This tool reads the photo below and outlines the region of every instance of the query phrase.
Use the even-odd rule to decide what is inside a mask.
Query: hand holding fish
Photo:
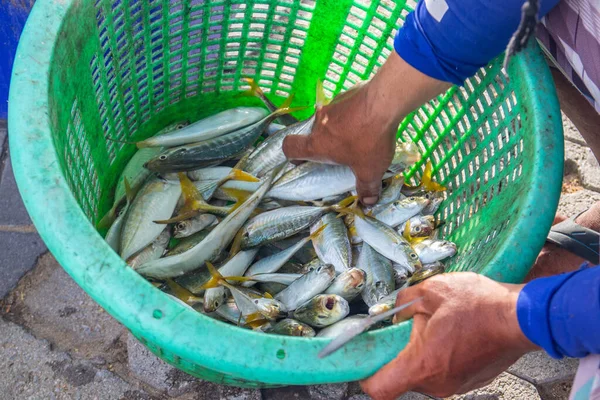
[[[382,176],[391,163],[394,153],[397,128],[401,120],[411,111],[436,95],[446,90],[451,85],[426,76],[409,65],[393,52],[380,70],[369,82],[352,89],[338,96],[331,104],[318,108],[311,136],[288,136],[283,143],[283,151],[289,159],[308,160],[341,164],[350,166],[356,177],[356,189],[363,204],[372,205],[376,203],[380,193]]]
[[[395,318],[402,319],[414,318],[413,327],[409,344],[398,356],[374,375],[361,383],[362,389],[375,400],[395,399],[407,391],[416,391],[437,397],[445,397],[458,393],[464,393],[486,385],[524,354],[537,348],[522,333],[516,316],[516,304],[522,285],[502,284],[480,275],[465,272],[438,275],[400,292],[397,298],[396,305],[404,304],[418,297],[423,297],[422,301],[417,302],[398,313]]]

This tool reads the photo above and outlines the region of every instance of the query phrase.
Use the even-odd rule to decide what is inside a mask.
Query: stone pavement
[[[128,331],[100,308],[72,281],[48,252],[31,223],[17,191],[7,149],[6,125],[0,120],[0,387],[1,399],[132,399],[185,399],[272,400],[287,399],[336,400],[368,400],[356,383],[257,390],[230,388],[195,379],[173,368],[154,356],[133,338]],[[576,360],[552,360],[541,351],[526,355],[487,387],[452,399],[566,399],[577,364]],[[575,129],[565,120],[566,138],[565,179],[559,211],[567,215],[578,213],[600,199],[600,168]],[[430,398],[413,392],[402,397],[403,400],[422,400]]]

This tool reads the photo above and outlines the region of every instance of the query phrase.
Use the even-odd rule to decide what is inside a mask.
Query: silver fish
[[[422,214],[425,215],[432,215],[436,213],[444,199],[443,194],[440,192],[432,192],[427,195],[430,199],[430,203],[422,210]]]
[[[181,254],[189,250],[193,247],[199,243],[210,233],[211,227],[196,233],[190,236],[183,238],[172,248],[168,250],[164,255],[166,257]]]
[[[355,314],[347,317],[321,330],[317,335],[317,337],[329,338],[333,338],[338,336],[343,333],[349,329],[351,329],[362,321],[369,316],[365,314]]]
[[[292,110],[286,108],[274,112],[257,122],[233,132],[228,133],[221,136],[195,143],[170,148],[166,150],[146,163],[145,167],[152,171],[159,172],[178,172],[212,166],[229,159],[242,152],[256,140],[271,121],[277,117]]]
[[[314,297],[297,308],[293,314],[294,318],[311,326],[316,327],[325,327],[333,324],[346,317],[349,313],[349,304],[345,299],[337,295],[327,294],[322,294]]]
[[[454,243],[444,240],[436,240],[426,239],[421,242],[413,246],[418,255],[422,263],[428,264],[436,262],[455,255],[457,251],[457,247]]]
[[[344,298],[348,301],[352,300],[364,289],[366,282],[366,274],[363,270],[356,268],[350,268],[338,275],[329,287],[325,290],[324,294],[336,294]]]
[[[267,110],[257,107],[237,107],[216,114],[193,123],[175,132],[155,136],[137,143],[138,148],[151,147],[172,147],[186,144],[199,142],[221,136],[255,123],[263,118],[267,115]]]
[[[149,245],[165,228],[167,224],[157,224],[153,222],[156,220],[164,220],[170,218],[174,210],[181,193],[181,186],[176,182],[163,180],[152,175],[140,190],[132,204],[125,220],[122,232],[121,245],[121,257],[126,260],[132,255]]]
[[[260,202],[270,186],[273,178],[277,171],[276,169],[271,175],[264,180],[263,186],[253,194],[238,208],[232,212],[206,236],[204,240],[186,252],[175,256],[166,257],[146,264],[140,267],[138,272],[143,275],[159,278],[163,278],[177,276],[201,267],[207,261],[214,260],[231,241],[238,231]]]
[[[380,221],[391,227],[395,227],[405,222],[423,210],[430,202],[426,197],[408,197],[401,200],[395,201],[374,215],[375,219]]]
[[[246,276],[252,276],[260,274],[267,274],[276,272],[285,264],[309,241],[314,237],[320,235],[323,231],[316,231],[309,236],[302,239],[292,246],[291,246],[286,249],[267,257],[262,258],[250,267],[246,273]],[[252,286],[255,282],[247,282],[242,285],[245,286]]]
[[[394,290],[395,286],[393,271],[391,261],[372,249],[367,243],[363,243],[360,255],[357,263],[357,267],[364,271],[366,275],[365,287],[361,293],[363,300],[369,307],[376,303],[382,298],[386,296]]]
[[[364,241],[376,251],[396,263],[407,267],[414,270],[421,267],[421,263],[416,252],[406,240],[392,228],[385,224],[371,217],[359,213],[355,215],[354,222],[357,232]]]
[[[287,336],[308,337],[314,337],[315,333],[314,329],[308,325],[296,320],[289,318],[287,318],[280,321],[271,328],[268,333],[283,335]]]
[[[325,225],[323,232],[312,239],[312,243],[319,258],[326,264],[332,264],[335,268],[337,274],[341,274],[351,268],[352,262],[352,254],[350,241],[348,237],[348,231],[342,219],[337,217],[336,213],[331,212],[323,215],[319,221],[311,226],[311,234]]]
[[[232,171],[233,167],[219,166],[214,167],[204,168],[186,172],[191,181],[208,181],[215,180],[219,181],[229,176]]]
[[[190,236],[210,226],[215,224],[217,221],[217,217],[211,214],[200,214],[195,216],[190,219],[176,223],[174,230],[174,238],[182,238]]]
[[[273,135],[287,126],[276,123],[271,123],[267,128],[264,133],[267,137]]]
[[[387,311],[391,310],[394,306],[396,302],[397,297],[400,291],[403,290],[409,286],[406,282],[405,285],[399,288],[380,299],[379,301],[369,307],[368,313],[372,316],[379,315]]]
[[[166,249],[171,238],[170,230],[167,227],[156,239],[145,248],[136,254],[128,258],[126,262],[131,267],[135,270],[141,265],[149,261],[158,259],[162,256]]]
[[[304,275],[300,278],[296,280],[289,286],[274,297],[282,303],[288,311],[292,311],[302,304],[318,294],[323,292],[331,283],[335,277],[335,271],[332,265],[324,265]]]
[[[291,206],[265,212],[252,218],[243,226],[242,243],[242,248],[248,248],[287,238],[296,234],[309,227],[313,224],[326,212],[339,210],[344,208],[346,202],[352,202],[351,197],[335,205],[319,207],[307,206]]]
[[[232,296],[225,301],[225,303],[220,306],[216,309],[215,313],[220,316],[224,319],[234,324],[246,325],[246,321],[239,310],[235,301]]]
[[[245,166],[244,170],[257,177],[262,177],[276,166],[286,161],[285,155],[283,152],[283,140],[289,135],[307,135],[311,133],[312,128],[314,121],[314,116],[308,119],[289,126],[279,131],[259,144],[250,156]]]
[[[105,240],[114,251],[118,253],[120,252],[120,246],[122,229],[125,219],[128,210],[130,206],[130,201],[128,200],[126,204],[122,208],[119,212],[117,217],[112,224],[105,236]]]

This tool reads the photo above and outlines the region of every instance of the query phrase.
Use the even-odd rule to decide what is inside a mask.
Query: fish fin
[[[173,294],[179,299],[185,302],[185,303],[194,302],[200,301],[200,298],[196,296],[188,290],[183,287],[175,282],[174,280],[170,279],[166,279],[166,282],[170,289]]]
[[[116,211],[120,203],[121,202],[116,202],[113,206],[100,220],[96,225],[98,229],[109,229],[110,227],[114,222],[116,218]]]
[[[192,218],[200,213],[198,210],[191,210],[179,214],[176,216],[166,220],[157,220],[153,221],[154,223],[159,224],[170,224],[183,221]]]
[[[273,297],[269,292],[265,292],[263,296],[269,299],[273,299]]]
[[[126,197],[128,203],[130,204],[132,203],[135,196],[135,194],[130,185],[126,177],[123,178],[124,182]]]
[[[254,280],[250,277],[238,276],[228,276],[222,278],[226,280],[226,281],[243,282],[253,281]]]
[[[345,198],[336,204],[330,206],[331,210],[336,211],[340,209],[343,209],[351,205],[351,204],[356,202],[358,196],[352,195]]]
[[[259,179],[253,175],[243,171],[240,169],[233,168],[228,176],[229,179],[233,180],[251,182],[258,182],[261,180]]]
[[[308,236],[309,241],[310,240],[314,239],[320,235],[324,230],[327,226],[329,224],[324,224]]]
[[[329,104],[332,101],[326,95],[324,90],[323,81],[320,79],[317,80],[316,93],[316,107],[318,108]]]
[[[295,96],[295,93],[291,93],[281,105],[280,108],[287,108],[291,107],[292,102]]]
[[[369,210],[365,215],[371,217],[373,217],[374,211],[373,209]]]
[[[229,258],[231,258],[241,251],[241,244],[243,237],[243,229],[240,229],[236,234],[232,242],[229,254]]]
[[[421,185],[425,190],[435,192],[441,192],[447,190],[446,187],[432,180],[432,173],[433,169],[431,161],[427,161],[421,182]]]
[[[262,318],[264,319],[256,319],[258,320],[248,322],[246,319],[246,325],[253,329],[254,329],[258,328],[265,324],[269,320]]]
[[[249,314],[245,317],[246,323],[247,324],[265,319],[265,318],[259,311]]]
[[[240,93],[239,96],[256,97],[261,99],[266,96],[258,84],[253,78],[249,77],[243,77],[241,80],[247,83],[250,87],[249,89],[245,91]]]
[[[350,196],[355,198],[353,204],[347,207],[343,207],[338,209],[333,210],[335,211],[342,214],[356,216],[357,216],[364,219],[365,215],[363,211],[358,204],[358,198],[355,196]]]
[[[214,266],[210,261],[206,261],[205,263],[210,273],[211,277],[207,282],[200,287],[200,289],[206,289],[215,288],[219,286],[227,283],[221,274]]]

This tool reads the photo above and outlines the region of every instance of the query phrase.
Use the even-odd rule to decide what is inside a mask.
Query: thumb
[[[380,369],[376,374],[360,383],[362,390],[375,400],[392,400],[396,399],[405,393],[413,389],[414,385],[412,377],[416,375],[410,371],[411,359],[413,364],[418,358],[414,351],[414,347],[410,342],[406,348],[397,355],[397,357]]]
[[[283,144],[283,151],[285,155],[289,160],[300,159],[311,159],[314,155],[314,150],[312,144],[311,136],[289,135],[284,139]]]
[[[356,188],[358,196],[363,205],[370,206],[374,205],[378,201],[382,185],[381,179],[376,180],[368,179],[361,179],[359,174],[355,174],[356,176]]]

